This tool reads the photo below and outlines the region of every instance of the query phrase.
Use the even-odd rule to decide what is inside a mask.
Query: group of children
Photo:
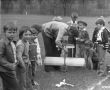
[[[66,23],[59,21],[62,19],[60,18],[54,18],[54,20],[50,22],[43,24],[42,26],[38,25],[32,25],[31,27],[27,26],[23,26],[18,30],[17,26],[13,23],[11,22],[4,25],[3,30],[4,34],[4,38],[0,40],[0,77],[2,78],[3,84],[3,90],[33,90],[33,86],[37,83],[33,80],[35,80],[36,68],[36,64],[42,65],[41,51],[38,39],[38,35],[41,31],[44,40],[45,56],[51,56],[55,57],[60,56],[61,52],[62,44],[63,40],[62,39],[65,34],[65,33],[69,35],[68,39],[68,43],[73,45],[75,46],[73,55],[72,56],[79,58],[85,58],[88,67],[92,68],[97,70],[99,76],[103,76],[106,75],[106,70],[105,57],[106,51],[109,51],[109,38],[110,32],[105,27],[105,23],[104,19],[101,18],[97,19],[96,23],[96,27],[94,31],[92,40],[90,40],[89,35],[87,29],[86,31],[87,23],[84,21],[76,21],[78,17],[78,15],[76,14],[72,14],[71,19],[72,17],[72,20],[66,24]],[[16,37],[16,33],[18,33],[19,38],[16,42],[14,39]],[[71,57],[71,50],[68,50],[68,56]],[[49,66],[45,66],[45,70],[48,71]],[[56,45],[61,49],[57,49]],[[56,69],[60,69],[59,68],[55,66]]]
[[[94,31],[92,40],[90,40],[90,39],[87,28],[87,24],[86,22],[81,20],[79,21],[77,21],[78,15],[77,13],[72,13],[71,18],[72,20],[66,23],[62,22],[62,21],[61,17],[57,17],[53,20],[44,24],[43,25],[43,30],[44,44],[46,52],[46,56],[55,57],[56,57],[60,56],[63,42],[63,37],[66,35],[68,35],[68,42],[69,44],[73,44],[75,46],[73,55],[71,55],[72,51],[71,49],[68,49],[68,57],[75,56],[73,57],[80,58],[85,58],[86,62],[86,64],[87,68],[92,69],[98,70],[97,71],[99,76],[104,76],[106,75],[106,71],[105,56],[107,50],[108,52],[109,44],[109,40],[108,42],[109,37],[109,33],[110,33],[108,29],[106,29],[105,25],[105,21],[102,17],[97,19],[95,25],[96,23],[96,27]],[[49,71],[50,66],[46,66],[45,69],[47,71]],[[58,48],[58,50],[57,51],[56,44]],[[58,66],[57,69],[59,69]],[[56,70],[56,65],[55,68]]]
[[[78,21],[76,24],[75,21],[69,24],[73,27],[77,27],[73,29],[73,34],[72,34],[73,36],[74,37],[69,37],[69,43],[73,43],[75,45],[74,56],[77,57],[81,58],[85,58],[87,67],[91,69],[93,68],[93,69],[97,70],[98,75],[101,76],[106,76],[107,74],[106,67],[105,58],[107,50],[109,53],[109,48],[110,44],[109,46],[110,42],[109,44],[110,31],[105,27],[105,21],[103,17],[101,17],[97,19],[95,25],[96,23],[96,27],[93,33],[92,40],[90,40],[89,35],[87,29],[86,31],[87,23],[84,21]],[[73,15],[72,20],[76,20],[76,15]],[[74,38],[75,42],[72,42]],[[77,34],[75,35],[73,35],[75,33]],[[77,31],[79,32],[76,33],[76,31]]]
[[[3,86],[3,90],[34,90],[33,86],[37,84],[35,81],[36,67],[37,64],[41,65],[42,63],[40,48],[37,35],[41,32],[41,26],[39,25],[32,25],[31,27],[27,26],[22,26],[19,31],[19,34],[18,32],[18,28],[17,27],[13,22],[10,22],[5,25],[4,24],[3,30],[5,38],[4,36],[4,38],[0,40],[0,77],[2,78]],[[19,39],[16,41],[15,42],[15,38],[17,34],[18,33]]]

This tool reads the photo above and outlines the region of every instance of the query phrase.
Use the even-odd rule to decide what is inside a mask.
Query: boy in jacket
[[[94,37],[93,41],[94,40],[96,40],[92,42],[95,42],[96,46],[96,51],[98,55],[98,63],[99,61],[98,66],[98,70],[97,71],[99,76],[105,76],[106,74],[106,68],[105,59],[106,51],[108,48],[108,33],[106,28],[105,27],[105,22],[103,19],[99,19],[96,21],[96,25],[98,29],[98,32],[94,34],[93,38]]]
[[[86,51],[85,50],[85,43],[88,39],[89,41],[89,35],[86,29],[87,25],[87,23],[83,21],[78,21],[78,37],[76,39],[76,57],[83,58],[84,58],[84,55]]]
[[[17,27],[15,26],[13,22],[11,22],[7,23],[5,26],[4,24],[3,31],[5,35],[4,35],[5,37],[4,38],[0,40],[0,77],[2,78],[3,84],[3,90],[21,90],[18,84],[16,76],[16,67],[17,63],[16,54],[16,47],[14,43],[13,42],[14,39],[17,31]]]

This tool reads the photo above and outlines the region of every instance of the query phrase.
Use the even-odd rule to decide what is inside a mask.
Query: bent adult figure
[[[54,57],[59,57],[61,53],[61,50],[57,50],[59,49],[55,46],[57,45],[59,47],[63,46],[62,45],[62,40],[65,33],[67,32],[68,26],[66,23],[61,22],[62,18],[59,16],[60,17],[55,17],[53,20],[42,25],[43,31],[42,33],[44,41],[45,51],[45,56]],[[45,67],[45,71],[48,71],[50,68],[51,67],[46,65]],[[59,69],[60,68],[55,66],[55,69]]]

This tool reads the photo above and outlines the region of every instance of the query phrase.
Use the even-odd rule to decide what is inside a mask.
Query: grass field
[[[86,88],[89,88],[87,87],[92,85],[101,79],[99,78],[98,78],[95,71],[91,71],[81,68],[71,67],[67,73],[57,72],[56,71],[54,72],[47,73],[41,70],[38,71],[37,73],[38,73],[36,77],[38,82],[39,82],[41,86],[42,85],[40,90],[90,90]],[[23,25],[27,25],[31,26],[33,24],[40,24],[40,25],[44,23],[52,20],[53,16],[49,16],[35,15],[1,15],[0,21],[1,21],[0,27],[2,31],[2,29],[3,25],[10,21],[14,21],[17,25],[19,28]],[[91,39],[92,35],[95,25],[95,22],[97,18],[98,17],[79,17],[79,20],[83,20],[87,22],[88,24],[87,30],[89,33]],[[68,88],[63,87],[61,88],[57,88],[56,89],[55,84],[60,82],[60,81],[64,79],[62,78],[66,78],[67,82],[73,83],[76,84],[74,88],[75,89],[71,88],[67,87]],[[40,38],[40,43],[42,50],[42,55],[43,57],[45,53],[43,43],[41,36],[39,36]],[[70,20],[70,18],[68,17],[63,17],[63,21],[66,22]],[[108,53],[107,55],[107,63],[109,63],[110,65],[110,58]],[[108,20],[110,20],[110,17],[106,17],[105,19],[108,23]],[[93,90],[106,90],[104,89],[90,89]],[[108,26],[106,22],[107,28]],[[110,89],[106,89],[109,90],[110,90]]]

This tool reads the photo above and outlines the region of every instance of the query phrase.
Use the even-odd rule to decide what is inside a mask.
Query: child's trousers
[[[99,63],[98,64],[98,73],[103,73],[103,75],[106,71],[106,65],[105,60],[106,50],[104,50],[103,46],[99,44],[96,46],[96,51],[98,55],[98,59]]]

